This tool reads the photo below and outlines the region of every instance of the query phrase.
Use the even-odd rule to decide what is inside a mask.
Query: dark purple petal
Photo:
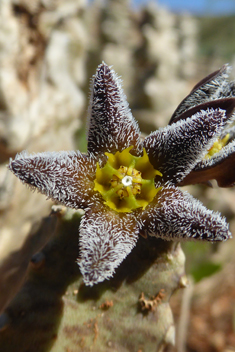
[[[176,184],[182,181],[185,176],[204,158],[208,150],[213,144],[220,133],[227,119],[225,110],[211,108],[206,110],[199,111],[194,115],[192,117],[185,120],[181,120],[176,123],[159,130],[149,135],[145,140],[143,144],[149,156],[150,161],[155,169],[159,170],[163,175],[162,181],[165,182],[170,181]]]
[[[164,239],[165,240],[205,240],[213,242],[220,241],[224,241],[232,237],[225,219],[220,214],[207,209],[202,204],[187,193],[183,193],[172,185],[168,185],[159,192],[153,203],[147,207],[141,216],[140,223],[142,223],[141,230],[145,235],[149,235]]]
[[[90,197],[95,193],[93,192],[96,166],[96,162],[91,158],[81,154],[80,152],[66,152],[53,152],[39,153],[34,155],[30,155],[25,152],[18,154],[14,160],[10,160],[9,169],[23,182],[36,189],[40,192],[60,203],[66,206],[74,208],[85,208],[92,203]]]
[[[194,169],[186,176],[180,184],[180,186],[189,185],[189,184],[206,183],[211,180],[215,179],[217,182],[219,187],[232,187],[235,183],[235,142],[234,140],[227,145],[219,152],[214,155],[209,159],[206,159],[198,163]]]
[[[212,94],[216,91],[220,85],[220,81],[227,78],[228,76],[229,67],[228,64],[224,64],[221,68],[211,73],[202,79],[195,85],[191,91],[191,93],[198,90],[199,88],[204,87],[205,87],[206,84],[209,84],[208,89],[208,90],[212,91]]]
[[[88,138],[88,152],[96,155],[106,152],[114,153],[117,151],[121,151],[129,146],[133,145],[132,153],[136,154],[140,154],[139,147],[140,143],[139,136],[140,135],[138,126],[132,115],[121,86],[121,81],[117,77],[114,71],[103,62],[98,68],[93,80],[89,112],[90,116]]]
[[[208,110],[206,109],[211,108],[215,109],[219,108],[223,110],[226,110],[226,115],[229,120],[234,111],[235,107],[235,98],[231,97],[233,98],[226,98],[209,101],[205,103],[196,106],[185,111],[181,114],[176,117],[172,120],[170,121],[169,125],[175,123],[180,120],[184,120],[192,116],[197,112],[201,110]]]
[[[195,86],[190,93],[179,105],[176,109],[171,118],[169,124],[171,124],[178,120],[180,115],[189,109],[200,104],[213,100],[231,95],[227,92],[229,83],[227,80],[228,76],[229,66],[225,64],[221,69],[214,72],[203,79],[198,83]],[[225,93],[223,95],[223,89]]]
[[[138,238],[138,233],[135,219],[131,214],[123,213],[118,213],[106,207],[102,207],[97,210],[92,209],[85,214],[80,225],[80,235],[79,239],[80,253],[78,263],[86,285],[92,285],[103,281],[113,276],[115,270],[131,251],[135,245]]]

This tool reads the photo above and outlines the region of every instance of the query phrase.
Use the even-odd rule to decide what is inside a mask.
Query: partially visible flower
[[[235,181],[235,128],[234,124],[235,120],[235,115],[233,114],[221,131],[215,144],[215,148],[211,147],[212,151],[208,150],[208,157],[202,158],[192,170],[184,179],[179,185],[183,185],[199,183],[205,183],[210,180],[215,179],[220,187],[230,187],[234,185]],[[220,104],[230,97],[231,98],[235,96],[235,81],[228,81],[228,74],[231,68],[227,65],[225,65],[219,70],[214,72],[202,80],[193,88],[191,92],[181,103],[177,108],[172,116],[169,124],[172,124],[180,120],[188,117],[193,112],[198,109],[198,104],[203,103],[210,107],[213,101],[214,108],[222,106]],[[233,106],[232,103],[228,112],[229,116],[233,110]]]
[[[227,66],[198,84],[191,93],[179,106],[173,115],[168,126],[152,133],[142,142],[138,126],[131,113],[121,87],[121,83],[112,69],[103,62],[98,68],[93,80],[89,113],[88,152],[82,155],[79,151],[51,153],[40,153],[32,156],[24,152],[16,156],[15,160],[10,160],[9,169],[23,182],[37,189],[48,197],[69,207],[85,209],[85,214],[81,222],[79,239],[80,255],[78,262],[85,284],[91,285],[112,277],[117,267],[134,247],[140,234],[144,236],[150,235],[167,240],[192,240],[223,241],[231,237],[225,218],[218,213],[209,210],[187,193],[180,190],[177,185],[210,181],[214,177],[221,186],[230,186],[235,182],[234,163],[235,147],[234,140],[234,128],[229,127],[234,118],[233,111],[235,106],[234,91],[234,83],[227,82],[226,77]],[[222,140],[222,148],[214,147]]]

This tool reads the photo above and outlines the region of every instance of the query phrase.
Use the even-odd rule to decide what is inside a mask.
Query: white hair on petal
[[[132,115],[124,93],[123,93],[121,81],[112,69],[103,62],[98,68],[93,80],[91,88],[91,94],[89,111],[88,153],[99,154],[103,152],[112,152],[121,151],[129,146],[133,145],[136,153],[140,153],[140,133],[138,125]]]
[[[48,197],[66,206],[74,208],[86,208],[90,202],[89,198],[94,193],[93,188],[94,187],[93,180],[95,175],[96,165],[96,160],[91,157],[82,154],[78,151],[47,152],[30,155],[24,151],[16,156],[15,160],[10,160],[9,169],[24,183],[34,188]]]
[[[169,185],[160,192],[155,206],[149,207],[142,215],[142,226],[141,230],[149,235],[167,240],[177,240],[181,241],[190,240],[204,240],[213,242],[224,241],[232,237],[231,233],[229,231],[225,217],[222,217],[220,213],[207,209],[199,200],[195,199],[186,192],[182,192],[172,185]]]
[[[87,212],[81,221],[79,242],[80,252],[78,263],[86,285],[92,285],[103,281],[112,277],[115,271],[115,270],[131,251],[135,245],[138,238],[138,231],[135,219],[128,214],[125,214],[120,217],[114,211],[112,216],[105,211],[100,211],[95,213]]]
[[[184,112],[188,110],[193,107],[206,102],[215,100],[221,98],[232,96],[231,93],[231,88],[229,89],[230,82],[228,82],[228,75],[232,68],[228,65],[224,65],[222,69],[216,75],[212,76],[210,80],[206,81],[205,83],[199,84],[197,88],[192,90],[192,91],[180,104],[174,112],[173,117],[176,118],[180,116]]]
[[[209,109],[200,111],[185,120],[180,120],[175,123],[150,134],[145,140],[143,144],[147,151],[150,157],[150,161],[154,159],[154,165],[163,175],[164,181],[171,181],[175,183],[179,182],[194,168],[196,164],[202,160],[207,153],[209,149],[217,139],[223,128],[226,120],[226,111],[221,109],[215,109],[211,108]]]

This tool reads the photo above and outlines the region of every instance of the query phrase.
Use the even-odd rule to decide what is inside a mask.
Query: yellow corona
[[[228,134],[222,139],[219,138],[208,151],[208,152],[206,155],[207,160],[209,158],[221,150],[222,150],[222,149],[227,143],[229,139],[230,135]]]
[[[138,208],[145,208],[153,199],[161,188],[162,187],[156,188],[154,180],[156,175],[163,176],[159,171],[154,169],[144,148],[142,157],[136,157],[129,153],[132,148],[131,146],[120,152],[116,152],[115,154],[105,153],[108,159],[104,167],[102,169],[97,162],[95,185],[94,190],[99,192],[105,201],[104,203],[112,209],[118,212],[130,212]]]

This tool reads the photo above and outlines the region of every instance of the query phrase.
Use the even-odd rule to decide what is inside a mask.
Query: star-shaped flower
[[[48,197],[69,207],[85,209],[85,214],[81,222],[79,239],[80,255],[78,262],[85,284],[91,285],[112,277],[116,269],[134,247],[140,234],[144,236],[150,235],[167,240],[177,240],[195,239],[212,241],[224,241],[231,237],[226,220],[220,214],[209,210],[187,193],[180,190],[177,186],[191,183],[206,182],[215,177],[221,186],[231,186],[235,180],[234,165],[235,145],[234,140],[234,128],[229,127],[233,117],[232,113],[235,106],[235,99],[228,96],[233,96],[234,85],[226,81],[227,67],[211,75],[194,88],[190,95],[181,103],[173,115],[168,126],[152,133],[142,141],[138,126],[131,113],[119,80],[113,70],[103,62],[98,68],[93,80],[89,113],[88,150],[87,154],[83,154],[78,151],[66,152],[51,152],[29,155],[25,152],[18,154],[14,161],[10,160],[9,168],[21,181],[37,189]]]

